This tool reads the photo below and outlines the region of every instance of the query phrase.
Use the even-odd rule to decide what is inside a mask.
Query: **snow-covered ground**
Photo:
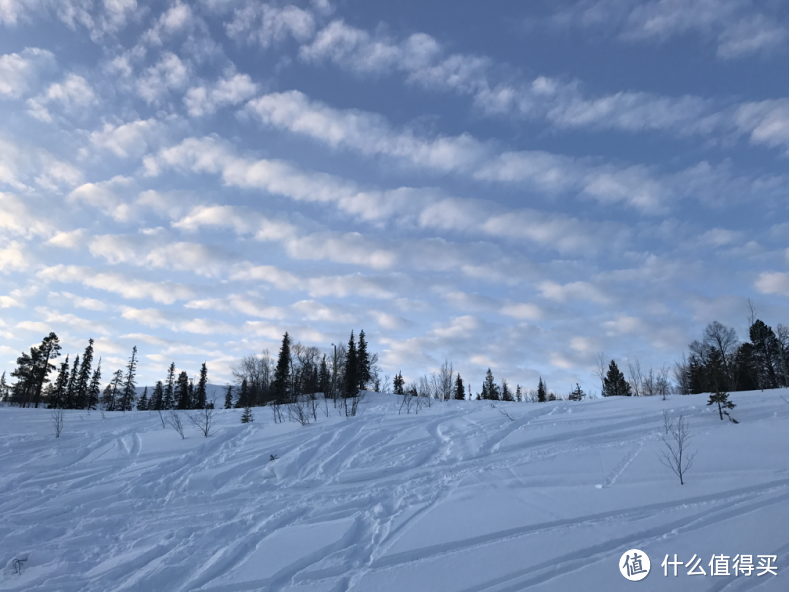
[[[470,402],[435,403],[417,415],[399,415],[394,395],[370,395],[361,416],[345,419],[331,412],[312,425],[273,424],[270,409],[255,408],[255,423],[240,425],[241,410],[217,411],[217,428],[207,439],[189,424],[184,441],[153,412],[109,413],[66,411],[63,435],[55,440],[49,411],[1,408],[0,418],[0,590],[29,591],[321,591],[452,592],[660,590],[789,591],[789,403],[789,391],[732,394],[738,425],[721,421],[702,396],[517,404]],[[659,460],[664,410],[689,417],[697,457],[684,486]],[[713,555],[774,555],[778,576],[711,576],[708,563]],[[643,582],[628,582],[619,572],[620,555],[635,547],[651,557],[652,571]],[[665,578],[661,564],[666,554],[687,563],[696,554],[708,575],[688,576],[686,566]],[[28,557],[20,574],[15,573],[14,559]]]

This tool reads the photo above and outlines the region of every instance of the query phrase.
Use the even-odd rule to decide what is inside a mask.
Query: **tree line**
[[[524,402],[544,402],[558,399],[581,400],[587,395],[578,384],[566,395],[550,391],[541,376],[536,388],[527,390],[518,384],[513,390],[506,379],[497,384],[489,367],[476,398],[448,360],[437,371],[406,384],[400,371],[392,377],[380,373],[377,354],[370,351],[363,329],[356,338],[352,330],[347,344],[333,345],[328,354],[318,348],[291,342],[289,334],[285,332],[276,361],[266,349],[262,354],[243,357],[233,369],[233,383],[227,386],[224,408],[273,406],[276,420],[283,416],[275,410],[294,403],[301,404],[305,397],[314,403],[316,395],[346,406],[352,400],[349,414],[355,414],[360,392],[369,390],[433,400],[466,399]],[[157,381],[149,397],[147,386],[139,399],[136,395],[137,349],[135,345],[125,369],[117,369],[102,390],[101,358],[94,367],[94,340],[90,339],[82,355],[75,355],[72,363],[68,354],[59,366],[54,362],[62,354],[59,339],[53,331],[17,358],[16,367],[9,375],[17,381],[9,384],[4,371],[0,377],[0,401],[23,407],[45,406],[55,409],[101,409],[109,411],[192,409],[213,408],[215,403],[207,399],[208,371],[205,361],[196,380],[183,371],[177,374],[175,363],[170,363],[164,379]],[[637,359],[627,362],[628,378],[613,359],[607,365],[601,353],[595,372],[600,380],[601,396],[641,396],[769,389],[789,386],[789,327],[779,324],[775,330],[753,315],[749,320],[749,341],[740,342],[734,329],[715,321],[707,325],[700,340],[694,340],[673,368],[674,383],[670,382],[668,366],[643,372]],[[49,376],[57,370],[54,380]]]

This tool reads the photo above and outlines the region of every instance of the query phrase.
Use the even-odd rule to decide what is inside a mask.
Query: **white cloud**
[[[564,285],[551,281],[544,281],[539,284],[539,288],[543,297],[547,299],[559,302],[566,302],[569,300],[577,300],[593,302],[603,304],[609,303],[610,299],[596,287],[587,282],[579,281],[569,283]]]
[[[266,305],[263,301],[257,298],[236,294],[222,298],[218,298],[198,300],[191,301],[185,304],[185,308],[220,311],[224,312],[237,313],[249,316],[272,319],[282,319],[287,317],[287,311],[280,307]]]
[[[785,99],[758,102],[744,103],[737,109],[734,117],[737,127],[742,133],[749,134],[751,143],[784,148],[789,157],[789,100]]]
[[[281,43],[290,37],[300,42],[306,41],[314,35],[315,25],[315,19],[310,12],[292,5],[280,7],[264,3],[253,2],[235,10],[232,21],[225,25],[228,36],[237,41],[252,44],[259,44],[263,49]]]
[[[187,85],[189,78],[189,67],[178,56],[171,52],[163,52],[160,60],[154,65],[147,68],[137,82],[137,92],[148,103],[156,103],[171,91],[183,89]]]
[[[70,302],[72,306],[88,310],[99,311],[104,311],[108,310],[108,306],[106,302],[91,298],[84,297],[67,292],[52,292],[49,296],[52,301],[58,301],[65,299]]]
[[[13,240],[9,245],[4,248],[0,248],[0,272],[5,273],[12,271],[25,271],[30,265],[30,260],[22,244]]]
[[[0,298],[0,308],[23,307],[23,305],[17,300],[11,297],[3,294]]]
[[[766,294],[776,294],[789,297],[789,273],[783,272],[761,272],[755,282],[755,286],[759,292]]]
[[[4,96],[13,99],[22,97],[29,92],[36,81],[41,70],[52,69],[55,64],[54,54],[47,50],[36,48],[26,48],[19,53],[0,55],[0,97]],[[0,14],[4,11],[0,1]]]
[[[13,194],[0,192],[0,230],[26,238],[50,234],[52,226],[48,222],[39,215],[34,215],[29,209],[23,200]]]
[[[86,267],[57,265],[45,268],[38,272],[37,277],[48,282],[79,283],[85,286],[117,294],[124,298],[131,299],[147,299],[166,304],[171,304],[179,300],[188,300],[194,297],[192,289],[184,285],[168,281],[158,282],[147,281],[129,277],[119,273],[109,272],[98,272]]]
[[[45,244],[60,248],[73,249],[79,248],[86,242],[87,234],[83,228],[71,231],[62,231],[57,233],[48,240]]]
[[[116,125],[105,123],[102,129],[91,133],[90,140],[93,144],[101,148],[109,150],[119,157],[142,156],[164,131],[162,123],[154,119],[138,120]]]
[[[195,17],[189,5],[177,0],[171,7],[161,14],[152,27],[145,32],[142,37],[142,41],[152,46],[160,46],[171,36],[181,31],[190,29],[194,24]]]
[[[298,231],[297,227],[284,220],[270,219],[252,210],[226,205],[206,205],[196,207],[177,220],[172,223],[172,227],[189,232],[197,232],[204,228],[226,228],[232,230],[238,234],[253,234],[258,240],[271,241],[282,241],[295,236]]]
[[[96,208],[120,222],[130,221],[134,217],[133,200],[125,199],[120,195],[131,185],[131,178],[117,176],[108,181],[95,183],[86,183],[73,190],[67,197],[71,203],[82,203]]]
[[[503,306],[500,310],[501,314],[513,317],[517,319],[530,320],[538,320],[544,317],[545,313],[539,306],[529,303],[511,303]]]
[[[193,87],[188,90],[183,100],[189,114],[194,117],[199,117],[212,114],[222,107],[238,104],[254,96],[257,91],[257,86],[248,74],[240,74],[229,71],[213,85]]]
[[[49,104],[56,103],[67,115],[76,116],[84,114],[86,108],[99,101],[88,81],[81,76],[71,73],[60,83],[52,83],[44,93],[28,100],[28,112],[37,119],[47,122],[52,122],[53,118],[48,108]]]

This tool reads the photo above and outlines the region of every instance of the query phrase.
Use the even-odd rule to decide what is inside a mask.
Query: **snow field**
[[[288,591],[475,592],[595,590],[789,591],[789,407],[787,390],[732,394],[738,425],[721,421],[702,395],[525,404],[467,401],[436,402],[416,415],[397,415],[399,397],[369,393],[361,416],[341,419],[332,408],[309,426],[273,423],[270,409],[254,408],[255,423],[240,425],[241,410],[216,411],[217,425],[208,439],[188,424],[184,441],[153,412],[106,413],[66,410],[64,433],[55,440],[49,411],[0,407],[0,591]],[[662,557],[675,554],[684,562],[697,553],[706,571],[712,554],[777,554],[778,576],[693,576],[663,577]],[[664,409],[673,417],[685,414],[694,436],[690,448],[699,452],[684,484],[659,462]],[[638,547],[652,558],[652,573],[641,583],[627,582],[617,568],[622,552]],[[21,575],[14,572],[13,559],[27,556]],[[506,407],[514,422],[499,412]]]

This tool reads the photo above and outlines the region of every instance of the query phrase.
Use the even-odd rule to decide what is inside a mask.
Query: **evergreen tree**
[[[353,330],[351,334],[346,355],[345,375],[344,396],[350,398],[358,396],[359,387],[358,366],[358,359],[356,347],[354,340]]]
[[[191,401],[189,389],[189,379],[186,371],[182,371],[179,375],[176,385],[175,393],[175,397],[177,401],[177,408],[179,409],[186,410],[191,408]]]
[[[105,407],[107,411],[114,411],[120,405],[119,397],[122,392],[123,378],[123,369],[119,369],[114,372],[113,378],[109,386],[109,391],[105,388]]]
[[[74,402],[77,409],[83,409],[88,407],[88,394],[91,378],[93,354],[93,348],[94,340],[89,338],[89,342],[82,357],[82,362],[80,368],[78,377],[75,384]]]
[[[516,402],[522,402],[523,400],[523,395],[521,386],[519,384],[517,385],[516,386],[516,391],[515,396]]]
[[[319,371],[318,386],[319,391],[326,397],[329,393],[331,382],[331,376],[325,353],[322,358]]]
[[[499,389],[495,382],[491,369],[489,367],[483,382],[481,397],[484,400],[499,400]]]
[[[546,386],[541,377],[540,376],[539,380],[537,392],[537,398],[538,402],[547,402],[548,399],[547,394],[547,390]]]
[[[707,405],[717,404],[719,412],[720,419],[723,420],[725,414],[729,420],[734,423],[740,423],[730,415],[728,410],[737,407],[734,403],[728,400],[728,393],[720,391],[715,392],[717,393],[710,395]]]
[[[137,349],[134,345],[132,352],[127,368],[127,372],[123,387],[122,404],[122,410],[123,412],[132,410],[134,401],[136,397],[136,370],[137,360],[136,362]]]
[[[148,387],[146,386],[142,395],[137,403],[137,411],[144,411],[148,410],[149,406],[148,396],[147,395],[148,391]]]
[[[505,401],[509,401],[511,402],[515,400],[509,388],[507,381],[503,378],[501,389],[501,400]]]
[[[228,384],[225,399],[224,409],[231,409],[233,405],[233,401],[232,386]]]
[[[618,368],[614,360],[611,360],[607,374],[604,378],[603,391],[602,393],[604,397],[613,396],[632,396],[631,386],[627,381],[623,373]]]
[[[755,373],[761,389],[769,389],[778,388],[778,371],[780,367],[780,344],[773,330],[762,321],[757,319],[751,326],[749,332],[750,341],[753,346],[753,359]]]
[[[63,408],[66,391],[69,381],[70,372],[69,371],[69,355],[66,355],[65,361],[61,363],[59,373],[54,387],[53,394],[48,407],[54,409],[61,409]],[[5,378],[5,372],[2,377]]]
[[[366,342],[364,330],[361,330],[359,334],[358,345],[356,352],[357,360],[357,374],[359,390],[366,390],[368,384],[371,378],[371,368],[369,355],[367,349],[367,342]]]
[[[273,397],[276,403],[281,404],[287,403],[292,392],[291,385],[291,368],[290,337],[286,331],[283,337],[272,385],[272,391]]]
[[[77,355],[74,361],[66,389],[64,400],[64,408],[69,409],[74,409],[76,406],[76,385],[79,375],[78,375],[80,359],[80,355]]]
[[[569,399],[573,401],[579,401],[583,399],[586,395],[579,385],[578,382],[574,388],[569,395]]]
[[[460,374],[458,372],[455,383],[454,395],[454,399],[459,400],[465,400],[465,389],[463,381]]]
[[[207,405],[207,395],[206,391],[207,385],[207,367],[205,362],[203,362],[200,373],[200,377],[198,383],[195,393],[194,407],[198,409],[205,409]]]
[[[243,378],[240,387],[240,391],[238,400],[235,407],[246,407],[251,406],[249,400],[249,391],[247,382],[247,378]]]
[[[162,381],[157,381],[154,388],[153,394],[150,401],[149,407],[156,411],[160,411],[164,409],[164,387]]]
[[[250,423],[254,421],[252,410],[250,406],[247,406],[244,408],[244,412],[241,417],[241,423]]]
[[[173,361],[168,369],[167,377],[164,386],[162,408],[164,410],[174,409],[176,404],[175,393],[175,365]]]
[[[404,380],[400,371],[394,377],[393,382],[394,394],[400,395],[404,395]]]
[[[88,398],[86,406],[88,410],[96,409],[99,403],[99,399],[101,392],[101,359],[100,359],[96,369],[93,373],[88,390]]]
[[[48,376],[55,368],[50,364],[50,360],[57,358],[60,354],[61,350],[59,339],[55,333],[51,332],[48,336],[43,339],[37,350],[36,362],[34,366],[33,399],[34,407],[38,408],[45,383],[49,382]]]
[[[6,380],[6,373],[4,370],[0,378],[0,402],[4,403],[7,402],[9,393],[9,386]]]

